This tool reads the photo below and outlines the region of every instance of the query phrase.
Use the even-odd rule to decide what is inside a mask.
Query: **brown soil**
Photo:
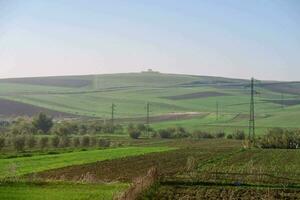
[[[226,199],[234,199],[253,200],[262,199],[274,200],[283,199],[287,200],[292,199],[300,199],[300,191],[295,189],[289,189],[263,188],[265,189],[259,188],[254,188],[232,187],[216,187],[186,186],[161,186],[153,195],[150,199],[157,200],[169,200],[174,199],[191,200],[208,199],[213,200]]]
[[[30,117],[35,115],[38,113],[43,112],[48,114],[54,117],[74,117],[76,116],[71,114],[55,111],[48,109],[27,104],[19,102],[4,99],[0,99],[0,116],[10,117],[21,116],[30,116]]]

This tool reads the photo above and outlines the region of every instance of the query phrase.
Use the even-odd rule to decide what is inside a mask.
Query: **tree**
[[[95,146],[97,143],[97,137],[91,137],[90,140],[90,146]]]
[[[5,138],[4,137],[0,137],[0,150],[2,150],[5,146]]]
[[[64,147],[69,147],[70,145],[70,138],[66,136],[64,136],[60,138],[60,146],[66,148]]]
[[[51,138],[51,143],[54,148],[56,148],[60,145],[59,144],[60,141],[58,136],[55,136]]]
[[[128,129],[129,136],[134,139],[138,139],[139,138],[141,134],[140,130],[136,129],[130,129],[129,131]]]
[[[74,147],[76,147],[80,146],[80,141],[78,137],[74,137],[73,139],[73,143]]]
[[[13,140],[13,145],[15,149],[15,150],[21,152],[19,151],[24,151],[25,143],[25,137],[23,136],[16,136]]]
[[[30,135],[36,133],[36,130],[31,121],[29,118],[17,118],[16,121],[13,122],[9,128],[9,132],[13,135]]]
[[[90,144],[90,137],[86,135],[87,136],[83,136],[81,139],[81,145],[84,147],[88,147]]]
[[[172,133],[171,129],[162,129],[158,131],[159,134],[161,138],[171,138],[172,137]]]
[[[28,138],[27,136],[26,144],[27,142],[27,146],[30,150],[31,149],[35,147],[37,142],[35,137],[33,136],[29,136]]]
[[[52,132],[57,135],[60,136],[64,137],[69,135],[78,133],[78,126],[74,123],[67,122],[63,122],[59,124],[57,124],[53,127],[53,131]]]
[[[109,147],[111,142],[109,140],[105,139],[100,139],[98,142],[99,147],[104,148],[105,148]]]
[[[48,146],[49,138],[47,137],[43,137],[41,138],[40,139],[39,144],[42,150]]]
[[[48,133],[51,128],[52,128],[53,124],[53,119],[45,114],[44,113],[40,113],[35,117],[34,118],[32,123],[34,127],[38,130],[40,130],[44,133]]]

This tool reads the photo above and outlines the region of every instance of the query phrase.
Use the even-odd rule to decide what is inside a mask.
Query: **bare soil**
[[[23,116],[33,116],[41,112],[43,112],[54,117],[74,117],[76,116],[71,114],[55,111],[48,109],[27,104],[19,102],[4,99],[0,99],[0,116],[8,117]]]

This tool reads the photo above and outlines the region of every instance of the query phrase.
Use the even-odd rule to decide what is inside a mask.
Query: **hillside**
[[[148,72],[141,73],[115,74],[57,77],[19,78],[0,80],[0,114],[4,118],[19,115],[27,115],[31,116],[38,111],[43,111],[51,114],[59,112],[59,116],[95,117],[109,120],[111,111],[111,103],[117,104],[115,117],[123,121],[138,120],[143,121],[146,115],[145,104],[149,101],[152,119],[156,127],[178,124],[183,125],[188,124],[191,129],[195,128],[204,127],[208,129],[218,127],[222,129],[243,128],[247,127],[249,104],[249,80],[202,76],[167,74]],[[300,115],[300,83],[294,82],[256,81],[256,116],[258,126],[264,129],[275,126],[289,127],[293,128],[299,126],[296,120]],[[19,109],[15,109],[17,103],[23,104]],[[292,120],[287,120],[287,116],[294,116]],[[218,105],[218,116],[216,116]]]

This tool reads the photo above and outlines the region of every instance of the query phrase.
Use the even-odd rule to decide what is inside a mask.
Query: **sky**
[[[159,72],[244,78],[254,77],[258,79],[279,80],[300,80],[300,1],[296,0],[189,0],[182,1],[166,0],[0,0],[0,78],[64,75],[97,74],[137,72],[150,68]]]

